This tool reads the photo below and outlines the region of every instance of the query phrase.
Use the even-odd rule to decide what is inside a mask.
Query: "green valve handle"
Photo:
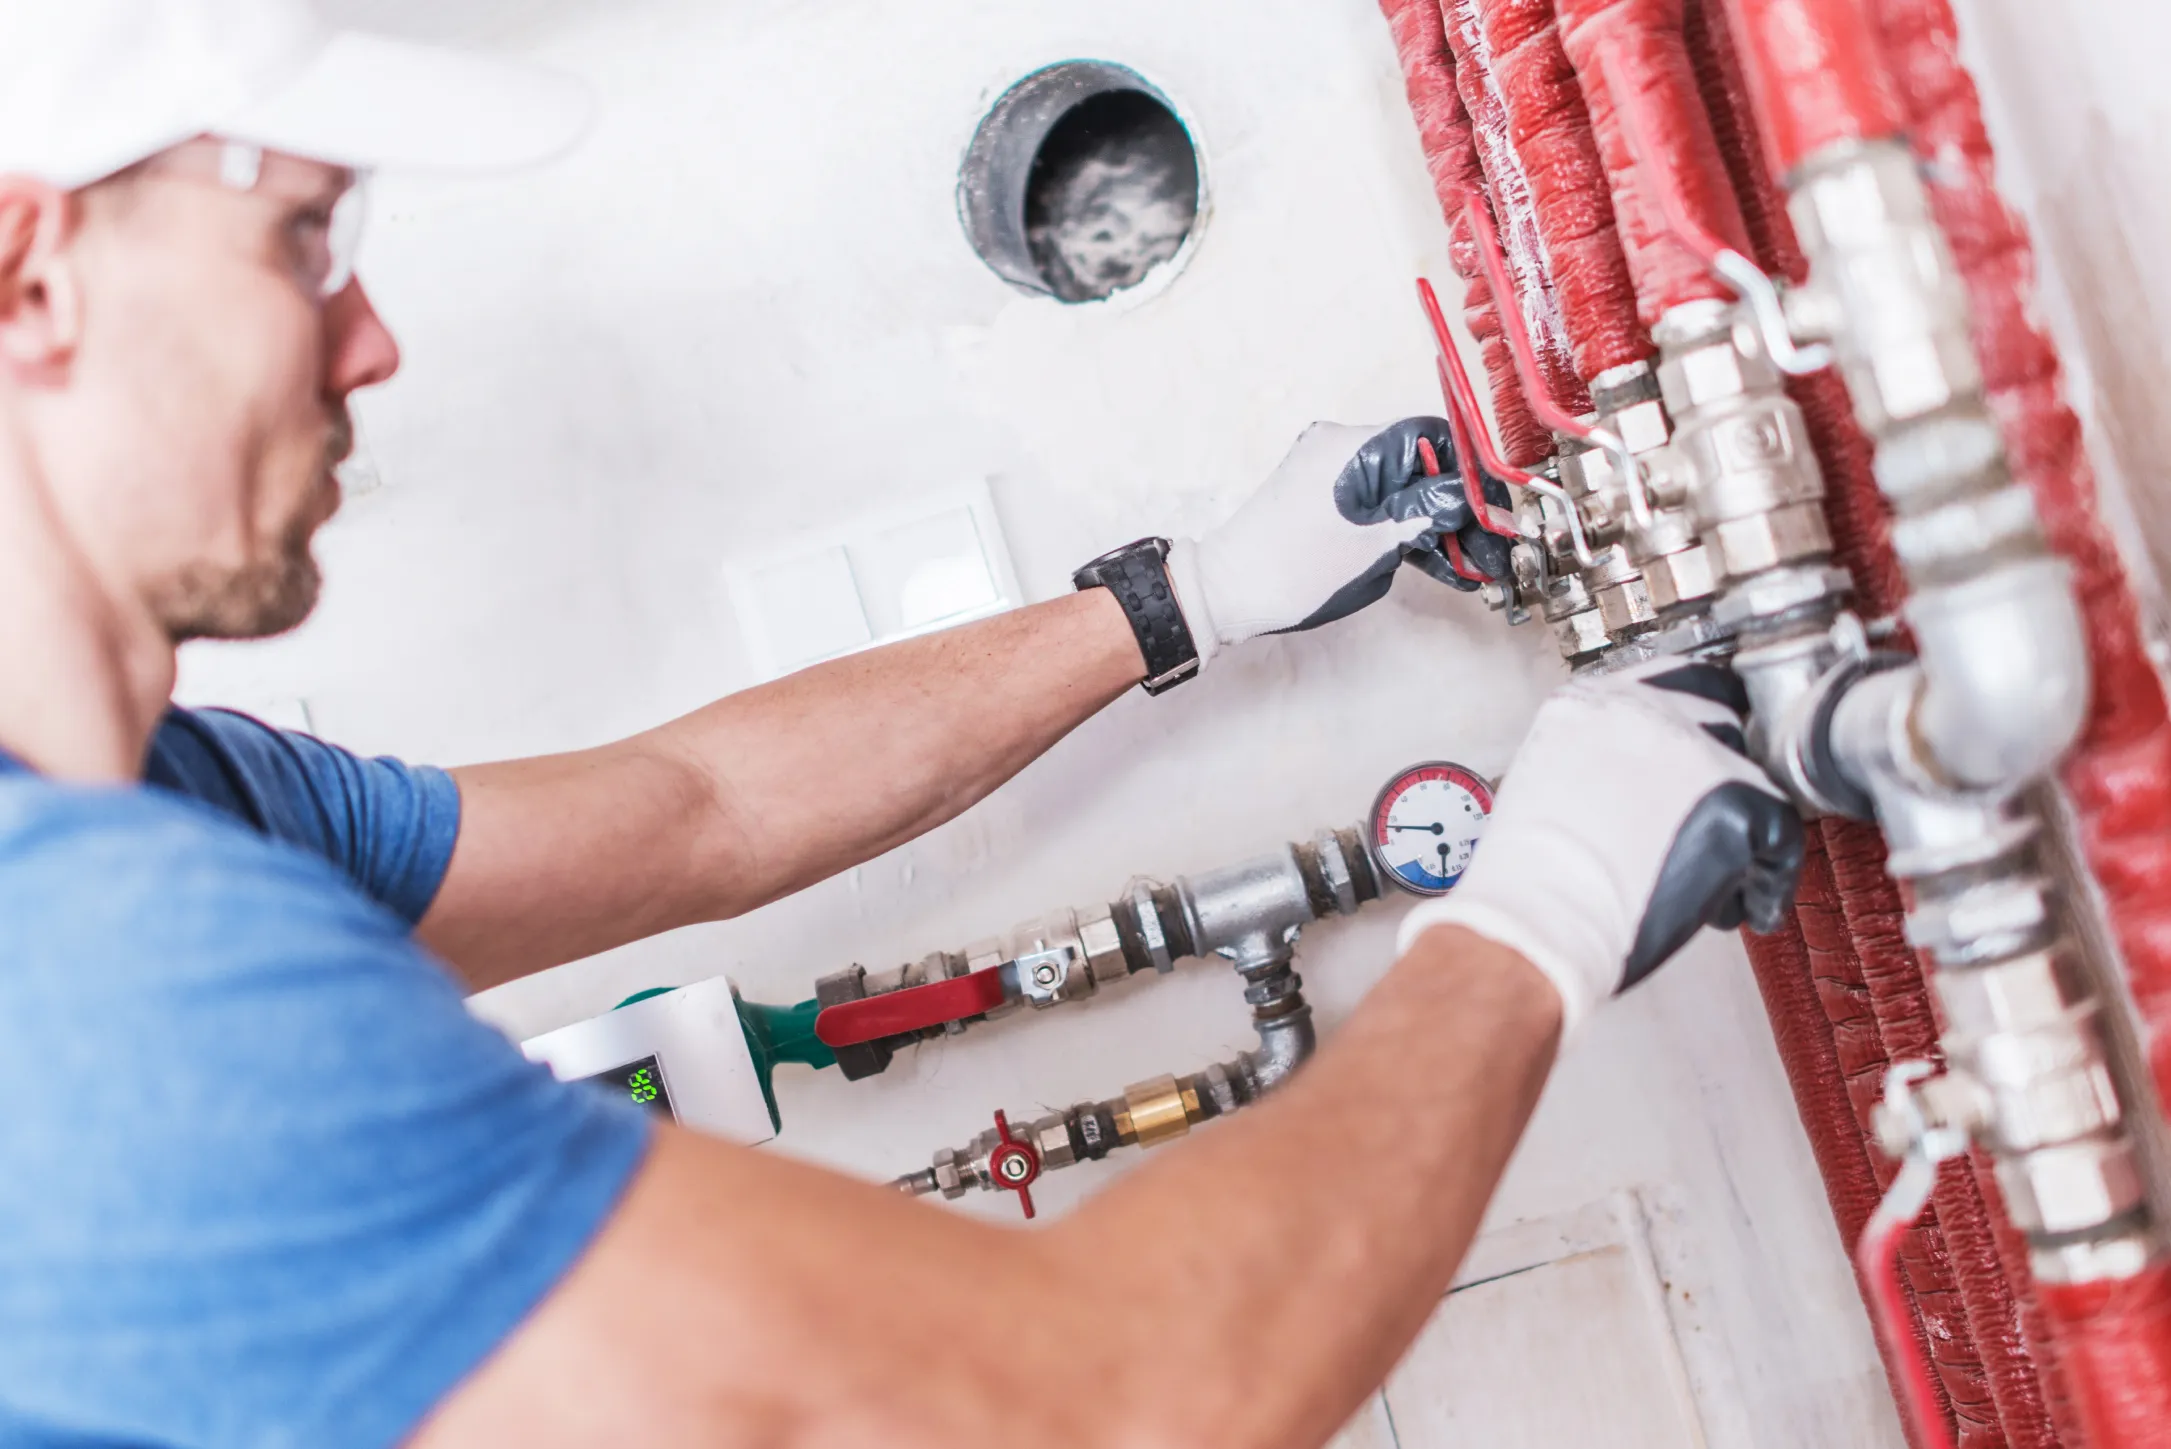
[[[818,1070],[835,1066],[835,1053],[816,1036],[814,1024],[822,1005],[814,998],[785,1007],[741,1000],[734,988],[734,998],[740,1025],[756,1070],[773,1129],[781,1131],[781,1118],[773,1089],[773,1068],[780,1062],[802,1063]],[[639,991],[617,1004],[620,1008],[658,996],[675,989],[664,987]]]

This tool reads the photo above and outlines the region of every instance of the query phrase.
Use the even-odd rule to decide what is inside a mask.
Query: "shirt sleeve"
[[[37,847],[0,856],[0,1096],[11,1118],[0,1140],[0,1442],[14,1416],[95,1442],[382,1449],[397,1443],[518,1324],[586,1248],[640,1163],[650,1130],[647,1114],[586,1085],[560,1083],[466,1011],[449,977],[382,912],[321,864],[147,791],[129,791],[6,834]]]
[[[175,710],[169,711],[155,735],[146,770],[146,783],[179,793],[234,816],[259,832],[322,857],[411,926],[420,921],[441,886],[459,830],[460,802],[456,784],[445,771],[385,757],[365,758],[309,735],[277,729],[246,715],[225,709]]]

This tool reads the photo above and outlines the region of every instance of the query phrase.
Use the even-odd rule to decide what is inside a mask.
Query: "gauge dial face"
[[[1391,780],[1377,798],[1370,821],[1369,840],[1374,861],[1386,879],[1411,893],[1427,896],[1444,895],[1466,870],[1493,803],[1492,790],[1483,778],[1461,766],[1445,762],[1430,762],[1410,767]]]

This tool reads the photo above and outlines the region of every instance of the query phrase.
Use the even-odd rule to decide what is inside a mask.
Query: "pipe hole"
[[[1199,222],[1202,170],[1192,137],[1165,97],[1133,71],[1104,62],[1069,62],[1030,75],[999,99],[976,133],[960,175],[959,200],[965,227],[978,254],[996,273],[1019,288],[1072,303],[1102,300],[1135,286],[1178,257]]]

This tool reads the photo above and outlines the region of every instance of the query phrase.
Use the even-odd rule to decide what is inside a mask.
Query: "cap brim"
[[[221,121],[217,134],[306,158],[349,167],[468,171],[504,170],[547,160],[568,150],[586,130],[594,106],[584,83],[557,72],[499,59],[349,31],[333,36],[317,57],[274,94]]]

